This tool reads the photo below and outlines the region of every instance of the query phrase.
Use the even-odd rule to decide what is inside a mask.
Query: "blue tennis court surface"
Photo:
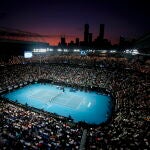
[[[58,86],[50,84],[42,84],[38,83],[36,84],[32,84],[4,95],[2,96],[8,99],[14,101],[18,100],[17,101],[22,104],[26,104],[26,103],[30,106],[40,109],[44,109],[45,111],[55,113],[59,115],[67,117],[70,116],[74,119],[75,122],[82,121],[93,124],[99,124],[106,121],[107,119],[107,115],[110,111],[110,105],[111,100],[109,96],[102,95],[95,92],[89,92],[79,91],[81,90],[74,91],[70,88],[66,87],[65,86],[64,91],[58,87]]]

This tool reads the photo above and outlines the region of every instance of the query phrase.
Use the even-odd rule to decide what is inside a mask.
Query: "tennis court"
[[[46,111],[58,114],[59,115],[67,117],[70,116],[74,119],[75,122],[82,121],[86,121],[84,122],[98,124],[106,121],[107,119],[107,113],[109,113],[110,103],[111,100],[109,96],[102,95],[95,92],[86,92],[78,90],[74,91],[67,87],[63,87],[63,90],[62,88],[55,85],[49,84],[42,84],[38,83],[36,84],[32,84],[16,90],[7,94],[3,95],[3,97],[7,98],[13,101],[17,101],[22,104],[26,104],[26,103],[30,106],[40,109],[44,109]]]

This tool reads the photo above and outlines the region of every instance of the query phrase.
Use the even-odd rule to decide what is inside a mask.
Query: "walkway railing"
[[[81,140],[80,149],[78,150],[85,150],[85,146],[87,134],[87,130],[86,128],[83,132]]]

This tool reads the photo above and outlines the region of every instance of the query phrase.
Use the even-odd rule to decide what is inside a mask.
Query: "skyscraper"
[[[92,43],[92,33],[89,33],[89,43]]]
[[[79,38],[76,38],[76,44],[75,42],[76,46],[79,46],[79,41],[80,43]]]
[[[66,40],[65,37],[61,37],[61,43],[62,45],[66,44]]]
[[[100,30],[99,35],[100,39],[104,39],[104,29],[105,25],[104,24],[100,24]]]
[[[89,42],[89,24],[85,24],[84,29],[84,42],[87,43]]]
[[[61,40],[60,45],[62,46],[66,46],[67,45],[66,40],[64,35],[62,38],[61,36]]]

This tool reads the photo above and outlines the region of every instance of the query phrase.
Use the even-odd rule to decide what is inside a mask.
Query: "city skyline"
[[[93,41],[99,34],[99,24],[105,24],[105,38],[109,40],[114,44],[119,43],[119,37],[121,36],[129,38],[137,38],[148,32],[149,32],[150,21],[149,20],[148,6],[146,2],[128,1],[130,0],[123,1],[115,0],[112,2],[101,0],[73,1],[66,0],[62,1],[56,0],[55,1],[49,0],[43,0],[45,1],[37,0],[30,0],[32,1],[24,0],[21,1],[17,0],[10,1],[6,0],[1,2],[0,9],[0,26],[28,31],[35,33],[38,33],[42,35],[53,35],[48,39],[43,39],[53,45],[57,45],[60,41],[60,37],[61,35],[66,37],[66,41],[67,43],[78,38],[82,41],[84,40],[84,24],[89,24],[89,32],[92,33]]]

